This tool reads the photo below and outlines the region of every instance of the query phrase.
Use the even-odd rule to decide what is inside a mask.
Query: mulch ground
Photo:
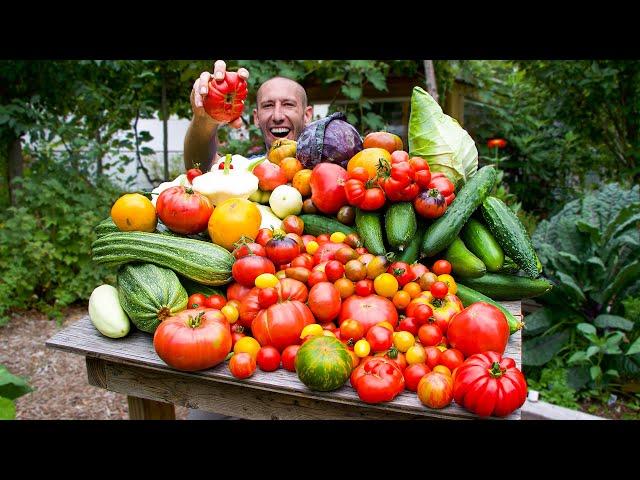
[[[26,312],[15,315],[5,327],[0,327],[0,364],[4,364],[11,373],[27,378],[34,391],[15,400],[16,406],[16,419],[41,420],[101,420],[128,419],[128,408],[126,396],[89,385],[87,381],[85,361],[83,356],[52,349],[45,346],[45,342],[60,329],[74,323],[87,313],[86,305],[68,308],[64,322],[60,325],[56,322],[37,312]],[[186,407],[176,407],[176,419],[186,419],[188,411]]]

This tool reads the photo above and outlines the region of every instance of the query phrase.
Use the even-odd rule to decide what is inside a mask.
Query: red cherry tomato
[[[374,286],[373,281],[369,279],[365,279],[358,281],[355,285],[355,291],[356,295],[361,296],[367,296],[372,294]]]
[[[433,315],[433,310],[429,305],[421,303],[416,306],[412,313],[416,320],[416,322],[419,327],[423,325],[428,322]]]
[[[278,293],[276,289],[277,288],[270,287],[264,288],[259,290],[258,295],[258,299],[259,305],[261,309],[265,309],[274,304],[278,301]]]
[[[390,349],[392,345],[393,341],[393,337],[392,333],[389,329],[379,325],[373,325],[367,332],[365,337],[367,341],[370,345],[372,352],[379,352]]]
[[[203,294],[199,293],[195,293],[188,297],[187,309],[197,308],[199,307],[203,307],[205,306],[205,302],[207,297]]]
[[[442,353],[440,349],[434,346],[425,346],[426,361],[425,362],[430,369],[432,369],[437,365],[441,364],[441,355]]]
[[[434,273],[437,275],[446,274],[450,274],[452,270],[452,267],[450,263],[446,260],[438,260],[433,264],[432,271]]]
[[[325,274],[329,282],[334,282],[343,277],[345,270],[343,264],[336,260],[329,260],[325,266]]]
[[[419,382],[422,377],[432,370],[424,363],[415,363],[406,367],[403,373],[405,380],[405,386],[408,390],[413,391],[417,391],[417,387]]]
[[[435,346],[441,343],[443,339],[442,331],[440,329],[437,325],[431,323],[427,323],[420,326],[418,331],[418,335],[420,342],[424,347],[431,346]]]
[[[430,291],[434,298],[439,299],[443,299],[448,293],[448,285],[443,282],[440,281],[433,283],[430,288]]]
[[[461,351],[454,348],[450,348],[442,352],[440,363],[446,366],[452,371],[459,366],[464,362],[464,356]]]
[[[295,372],[295,358],[298,351],[301,345],[288,345],[283,351],[281,356],[281,360],[283,368],[291,372]]]
[[[405,331],[409,332],[415,336],[418,335],[419,327],[417,321],[414,317],[405,317],[399,322],[397,330],[400,331]]]
[[[223,295],[213,294],[206,298],[204,302],[204,306],[208,308],[214,308],[220,310],[227,304],[226,300]]]
[[[276,348],[272,346],[263,346],[258,352],[256,360],[257,365],[261,370],[269,372],[274,371],[280,366],[281,358],[280,352]]]
[[[246,352],[234,353],[229,362],[229,369],[234,377],[241,379],[244,379],[252,376],[256,369],[256,362],[251,354]]]

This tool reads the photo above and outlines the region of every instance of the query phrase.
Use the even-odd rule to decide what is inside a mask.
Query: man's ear
[[[259,127],[257,111],[257,109],[254,109],[253,112],[253,120],[254,126]]]
[[[304,114],[305,126],[309,124],[312,121],[313,117],[313,107],[314,106],[310,105],[306,107]]]

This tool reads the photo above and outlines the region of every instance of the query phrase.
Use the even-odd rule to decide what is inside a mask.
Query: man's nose
[[[285,118],[280,104],[276,103],[274,110],[274,121],[276,122],[280,122],[284,120]]]

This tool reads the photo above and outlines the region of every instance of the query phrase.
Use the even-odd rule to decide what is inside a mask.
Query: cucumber
[[[486,265],[468,249],[459,237],[455,237],[455,239],[447,249],[444,258],[451,264],[453,273],[462,278],[473,278],[480,277],[486,273]]]
[[[417,222],[414,208],[411,202],[398,202],[390,205],[385,215],[385,223],[386,237],[391,249],[396,250],[403,251],[415,236],[417,228]]]
[[[504,253],[502,249],[487,227],[472,217],[464,227],[460,236],[467,248],[481,260],[485,265],[488,272],[496,272],[500,270],[504,261]]]
[[[504,307],[490,298],[464,285],[457,283],[457,290],[456,295],[461,301],[465,308],[476,302],[486,302],[498,308],[504,313],[508,323],[509,324],[510,334],[512,334],[523,328],[524,323],[520,321]]]
[[[382,228],[382,214],[380,213],[362,211],[361,209],[357,208],[356,210],[355,223],[358,234],[362,240],[365,248],[374,255],[386,255],[386,250],[384,244]]]
[[[535,278],[539,276],[542,268],[533,246],[532,242],[524,226],[512,210],[508,208],[504,202],[496,197],[489,196],[483,201],[481,210],[486,223],[505,253],[521,268],[528,277]]]
[[[505,255],[503,264],[501,268],[497,273],[513,274],[517,273],[520,269],[520,267],[509,257]]]
[[[419,257],[420,251],[420,246],[424,235],[425,227],[420,225],[419,224],[416,233],[411,240],[405,249],[401,252],[396,253],[394,257],[396,261],[400,261],[405,262],[411,265],[417,261]]]
[[[449,206],[443,215],[430,225],[425,234],[422,244],[422,253],[429,258],[442,251],[451,244],[476,209],[484,200],[492,189],[497,179],[497,172],[495,167],[489,165],[481,168],[460,190],[455,199]]]
[[[496,300],[519,300],[523,298],[532,298],[541,295],[550,290],[554,285],[544,278],[532,279],[513,275],[494,273],[488,273],[480,278],[465,279],[466,285],[471,288]]]
[[[216,286],[228,283],[232,280],[231,269],[235,259],[231,253],[224,248],[213,243],[181,237],[176,237],[163,234],[140,232],[120,232],[107,234],[94,241],[92,245],[92,258],[98,263],[113,266],[136,262],[150,263],[168,268],[181,275],[202,284]]]
[[[88,311],[91,322],[101,334],[110,338],[120,338],[126,336],[130,330],[130,322],[129,318],[121,306],[118,297],[118,289],[106,283],[95,288],[90,295],[88,306]]]
[[[356,230],[340,222],[335,218],[328,217],[314,214],[303,214],[298,216],[304,221],[304,234],[307,234],[315,236],[322,234],[328,234],[330,235],[335,232],[341,232],[347,235],[351,233],[355,233]]]

